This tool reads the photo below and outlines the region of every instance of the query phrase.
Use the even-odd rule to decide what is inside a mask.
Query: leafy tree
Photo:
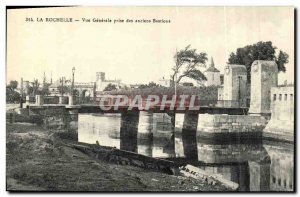
[[[289,55],[286,53],[280,50],[278,57],[276,58],[276,62],[278,66],[278,70],[281,71],[285,72],[286,71],[286,67],[284,65],[288,63],[289,61],[288,62]]]
[[[160,97],[164,96],[162,95],[167,95],[172,96],[174,93],[174,88],[172,87],[166,87],[160,86],[158,87],[150,87],[142,89],[136,88],[138,89],[132,89],[126,90],[122,89],[110,91],[109,94],[114,95],[125,95],[133,98],[133,97],[137,95],[141,95],[144,99],[145,98],[149,95],[156,95]],[[189,86],[179,86],[177,90],[178,91],[178,95],[197,95],[197,99],[199,99],[203,101],[213,101],[217,102],[218,98],[218,86],[211,86],[207,87],[205,86],[201,87]]]
[[[140,89],[150,88],[155,87],[159,87],[159,85],[153,82],[148,83],[150,84],[143,84],[138,87]]]
[[[186,48],[177,52],[176,53],[174,57],[175,61],[175,65],[172,69],[174,73],[172,74],[171,78],[173,82],[173,86],[176,82],[177,85],[181,80],[181,79],[185,77],[193,79],[197,81],[201,81],[206,80],[206,78],[204,74],[197,68],[200,66],[204,66],[207,60],[207,54],[202,52],[198,53],[197,53],[196,49],[190,49],[190,45],[189,44]],[[177,74],[177,78],[176,80],[176,76]]]
[[[6,94],[6,101],[12,103],[19,102],[21,97],[19,93],[15,91],[11,91],[10,89],[7,89]]]
[[[44,84],[42,90],[40,91],[41,95],[49,95],[50,94],[49,90],[49,86],[51,85],[47,84]]]
[[[39,83],[38,79],[34,79],[31,83],[30,81],[31,85],[29,89],[29,93],[33,95],[34,96],[38,94],[39,94],[39,90],[40,82]]]
[[[248,45],[242,48],[238,48],[235,53],[232,52],[229,57],[228,62],[230,64],[241,64],[246,66],[247,70],[247,78],[250,83],[251,75],[250,77],[251,71],[251,67],[252,63],[256,60],[265,60],[274,61],[276,62],[278,66],[278,70],[281,71],[285,72],[286,71],[285,64],[288,63],[288,54],[280,50],[278,57],[275,55],[277,47],[273,46],[271,41],[266,41],[268,42],[259,42],[255,44],[251,45]]]
[[[19,93],[17,92],[16,91],[17,85],[18,87],[18,82],[16,81],[10,81],[10,82],[6,87],[6,101],[9,102],[13,102],[11,103],[18,102],[19,102],[21,97]]]
[[[58,86],[58,91],[61,95],[63,92],[63,94],[70,91],[70,90],[69,86],[64,85],[62,89],[61,85],[59,88]]]
[[[81,96],[79,95],[79,91],[75,89],[73,91],[73,95],[77,97]]]
[[[108,91],[117,90],[117,86],[114,84],[109,83],[104,89],[104,91]]]
[[[13,91],[15,91],[16,87],[17,89],[18,83],[18,82],[14,80],[11,80],[13,81],[9,81],[11,82],[5,87],[8,88]]]

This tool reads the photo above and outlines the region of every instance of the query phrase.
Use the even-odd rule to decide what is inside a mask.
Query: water
[[[124,130],[124,123],[120,114],[90,115],[79,115],[79,141],[94,144],[98,141],[100,145],[125,149],[134,151],[144,155],[159,158],[166,158],[183,161],[190,163],[212,173],[222,174],[224,178],[226,178],[239,184],[239,191],[293,191],[294,167],[294,148],[292,144],[258,140],[249,140],[225,142],[221,140],[217,142],[205,140],[197,138],[193,135],[182,134],[181,132],[174,132],[170,116],[163,114],[155,114],[151,116],[147,112],[138,117],[139,124],[134,126],[136,119],[130,123],[130,131],[136,130],[137,138],[131,135],[127,135],[129,130]]]

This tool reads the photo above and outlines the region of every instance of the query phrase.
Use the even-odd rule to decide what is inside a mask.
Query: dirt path
[[[68,147],[63,141],[46,131],[40,127],[25,123],[7,124],[7,190],[11,191],[20,190],[28,190],[66,191],[202,191],[220,191],[226,189],[219,185],[212,186],[186,177],[170,175],[127,165],[120,165],[109,163],[104,160],[94,159],[83,153],[73,148]]]

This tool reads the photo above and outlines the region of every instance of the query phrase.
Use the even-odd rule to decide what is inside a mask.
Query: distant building
[[[137,89],[142,85],[144,84],[131,84],[128,86],[132,89]]]
[[[121,84],[121,80],[107,80],[105,77],[105,73],[103,72],[96,72],[96,91],[103,91],[108,84],[110,84],[115,85],[118,89],[122,87],[123,85]]]
[[[60,91],[62,87],[61,88],[62,83],[61,85],[60,80],[58,80],[56,81],[49,86],[49,92],[51,96],[59,96],[61,95]],[[71,86],[71,83],[69,82],[65,83],[64,82],[64,86],[68,86],[67,87]],[[66,94],[67,94],[67,92],[63,93]]]
[[[165,87],[170,87],[171,86],[170,83],[171,85],[171,80],[170,79],[166,79],[163,77],[164,78],[160,79],[159,78],[158,85]]]
[[[206,86],[217,86],[221,85],[221,81],[220,72],[217,68],[215,68],[214,62],[212,57],[211,60],[209,67],[204,73],[205,77],[206,75],[207,81],[205,83]]]

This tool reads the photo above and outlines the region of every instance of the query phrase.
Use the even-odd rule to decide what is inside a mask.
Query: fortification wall
[[[219,115],[203,114],[199,114],[197,130],[197,135],[200,136],[208,137],[216,135],[220,135],[223,134],[224,136],[228,134],[245,133],[262,133],[262,132],[265,127],[267,123],[267,121],[264,116],[256,115]]]
[[[264,136],[274,138],[292,141],[294,140],[294,87],[292,86],[288,87],[284,86],[286,87],[275,87],[271,88],[271,93],[270,97],[271,103],[271,118],[268,124],[264,130]]]

